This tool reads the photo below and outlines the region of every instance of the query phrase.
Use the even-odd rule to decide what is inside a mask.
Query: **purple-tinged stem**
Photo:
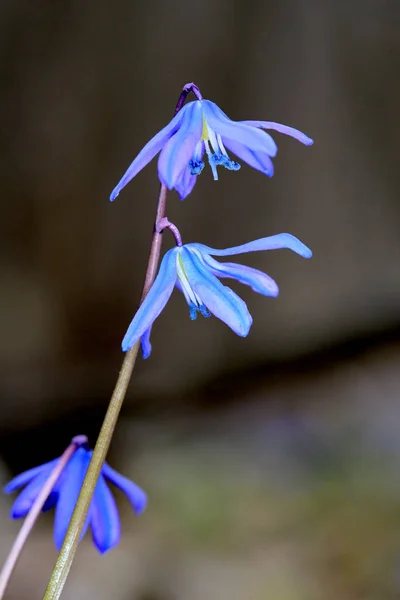
[[[99,476],[108,451],[122,405],[128,388],[138,353],[140,342],[139,340],[125,355],[121,368],[87,471],[64,541],[45,593],[43,600],[59,600],[77,549],[81,534]],[[156,224],[165,217],[166,211],[167,188],[161,184],[159,194],[156,215],[153,228],[153,236],[140,304],[142,303],[155,279],[160,258],[162,241],[162,233],[157,231]],[[196,85],[191,83],[184,86],[177,102],[174,115],[181,109],[190,90],[201,100],[201,93]]]
[[[156,223],[156,231],[160,233],[166,228],[167,228],[171,231],[175,238],[176,244],[178,247],[182,246],[182,239],[178,227],[169,221],[167,217],[165,217]]]
[[[47,479],[31,508],[21,527],[0,573],[0,599],[3,598],[6,589],[11,576],[29,535],[49,495],[53,489],[63,470],[78,447],[88,442],[87,437],[82,435],[74,437],[69,445],[62,455]]]
[[[189,93],[192,92],[199,101],[203,99],[202,95],[198,86],[192,82],[184,85],[180,96],[177,103],[174,115],[176,115],[182,107]]]

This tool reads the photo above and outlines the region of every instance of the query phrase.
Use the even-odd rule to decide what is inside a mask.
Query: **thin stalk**
[[[112,437],[137,358],[140,342],[139,340],[126,354],[107,410],[78,499],[60,552],[45,593],[43,600],[59,600],[73,561],[97,482],[111,442]],[[154,281],[157,271],[160,258],[162,239],[162,232],[157,231],[156,224],[166,216],[166,209],[167,187],[161,185],[159,194],[151,247],[149,257],[141,299],[142,302]],[[199,99],[200,90],[193,84],[186,84],[183,88],[175,109],[175,114],[181,109],[187,96],[192,91]]]
[[[0,572],[0,599],[3,597],[14,569],[23,549],[29,535],[48,497],[55,485],[65,467],[76,450],[82,444],[87,442],[86,436],[77,436],[66,449],[50,474],[33,504],[19,531],[18,535],[15,539],[9,554]]]

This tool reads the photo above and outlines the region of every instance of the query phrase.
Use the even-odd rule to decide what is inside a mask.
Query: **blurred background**
[[[278,299],[265,298],[232,284],[247,302],[255,322],[248,338],[238,338],[217,319],[189,321],[187,305],[177,291],[154,327],[152,359],[138,362],[108,460],[149,493],[149,507],[141,518],[133,517],[123,497],[120,502],[124,535],[119,548],[100,558],[86,536],[78,554],[63,597],[127,600],[239,599],[254,600],[389,600],[400,597],[400,283],[399,132],[400,6],[397,0],[279,0],[205,0],[191,4],[182,1],[4,0],[0,3],[1,206],[0,237],[0,479],[3,484],[15,473],[59,456],[73,435],[87,433],[94,444],[122,359],[120,342],[137,307],[146,264],[158,188],[155,160],[110,205],[108,195],[143,144],[169,121],[182,85],[192,80],[233,119],[266,119],[298,127],[316,140],[311,149],[276,133],[279,149],[272,180],[244,165],[238,174],[222,170],[216,183],[206,167],[190,197],[182,203],[173,191],[169,196],[168,217],[180,227],[184,239],[222,248],[288,230],[312,248],[314,256],[309,262],[285,250],[242,257],[244,262],[268,272],[281,287]],[[31,538],[7,593],[10,600],[41,598],[55,560],[51,514],[42,517]],[[9,520],[10,497],[0,497],[0,558],[3,562],[20,524]],[[164,248],[171,247],[171,236],[165,235]]]

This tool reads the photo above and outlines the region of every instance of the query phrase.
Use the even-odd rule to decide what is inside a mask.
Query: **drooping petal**
[[[55,484],[43,507],[42,512],[46,512],[52,508],[57,504],[59,496],[60,490],[64,484],[68,471],[64,469]]]
[[[170,138],[163,148],[158,161],[158,170],[160,181],[170,189],[174,188],[176,184],[181,178],[184,170],[187,166],[192,157],[197,144],[201,137],[202,131],[202,110],[200,101],[195,101],[188,104],[185,113],[184,118],[178,131]]]
[[[192,175],[188,166],[184,170],[180,178],[175,185],[175,188],[178,193],[180,197],[180,200],[184,200],[192,191],[196,182],[196,175]]]
[[[254,151],[236,141],[224,138],[223,141],[227,149],[234,153],[239,158],[253,168],[258,170],[270,177],[272,177],[274,173],[274,166],[270,157],[266,152]]]
[[[275,156],[277,151],[277,147],[271,136],[267,135],[257,128],[249,126],[242,122],[236,122],[229,119],[225,113],[214,103],[207,100],[202,100],[204,115],[207,123],[216,133],[221,135],[225,144],[225,138],[231,140],[236,141],[252,150],[266,153],[270,156]]]
[[[163,147],[167,143],[168,139],[174,135],[178,130],[190,105],[191,104],[186,104],[169,123],[169,124],[160,131],[146,144],[133,161],[119,182],[110,195],[110,200],[113,201],[118,196],[120,192],[134,176],[148,164]]]
[[[100,475],[96,487],[92,503],[91,512],[91,525],[93,541],[98,550],[102,554],[109,550],[118,544],[120,540],[121,534],[120,522],[118,510],[115,500],[102,475]]]
[[[14,502],[11,511],[11,517],[15,519],[26,516],[30,510],[40,491],[50,475],[52,468],[47,467],[47,468],[43,470],[32,480],[28,484],[21,492]]]
[[[159,272],[149,292],[136,313],[126,333],[122,342],[122,347],[123,351],[128,351],[141,337],[149,328],[164,308],[173,290],[176,279],[176,247],[166,253],[161,263]]]
[[[106,463],[104,463],[101,473],[125,494],[132,506],[136,514],[142,513],[146,507],[147,503],[147,496],[143,490],[132,481],[115,470]]]
[[[141,337],[141,343],[142,355],[143,359],[147,359],[151,354],[152,349],[152,345],[150,341],[151,330],[150,326],[144,333]]]
[[[49,495],[44,504],[42,510],[42,512],[46,512],[52,509],[57,503],[59,496],[59,492],[53,490]]]
[[[174,186],[180,197],[180,200],[184,200],[192,191],[196,182],[196,178],[202,171],[204,167],[204,163],[202,160],[205,150],[205,145],[203,141],[199,141],[196,146],[192,157],[188,165],[184,170],[180,178]]]
[[[202,258],[206,265],[208,265],[214,274],[218,277],[230,278],[238,280],[241,283],[250,286],[252,290],[265,296],[271,296],[275,297],[279,294],[279,289],[275,281],[266,274],[256,269],[243,265],[235,263],[220,263],[214,259],[209,255],[203,254]]]
[[[60,488],[58,500],[55,513],[54,532],[54,539],[57,549],[60,550],[80,491],[90,461],[91,453],[80,447],[72,457],[66,467],[63,474],[64,476],[63,484]]]
[[[197,243],[191,244],[187,244],[186,247],[192,247],[196,248],[202,253],[204,252],[216,256],[222,256],[233,255],[257,251],[268,250],[272,250],[286,248],[291,250],[305,258],[311,258],[313,252],[297,238],[289,233],[282,233],[271,236],[255,240],[251,242],[241,245],[225,249],[216,249]]]
[[[37,475],[42,471],[48,467],[50,467],[50,471],[54,467],[58,460],[58,458],[45,464],[31,469],[20,474],[12,479],[4,488],[4,493],[11,493],[15,491],[19,488],[25,485],[30,481]]]
[[[312,145],[315,141],[299,130],[285,125],[273,122],[265,121],[246,120],[240,122],[249,126],[258,128],[275,130],[283,134],[288,135],[296,139],[305,145]]]
[[[183,265],[193,291],[197,294],[209,311],[224,322],[238,335],[244,337],[248,335],[252,322],[251,316],[244,301],[229,288],[221,283],[202,262],[196,254],[184,247],[181,253]]]

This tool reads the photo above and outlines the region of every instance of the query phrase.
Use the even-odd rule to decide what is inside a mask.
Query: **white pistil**
[[[179,252],[177,254],[176,266],[177,264],[177,275],[183,291],[186,300],[189,305],[194,304],[195,306],[199,306],[202,304],[201,300],[191,287],[186,273],[183,264],[182,259]]]
[[[218,175],[216,165],[213,159],[214,154],[213,153],[210,148],[210,145],[208,140],[204,140],[205,147],[208,158],[209,163],[212,170],[214,180],[217,181],[218,179]]]

